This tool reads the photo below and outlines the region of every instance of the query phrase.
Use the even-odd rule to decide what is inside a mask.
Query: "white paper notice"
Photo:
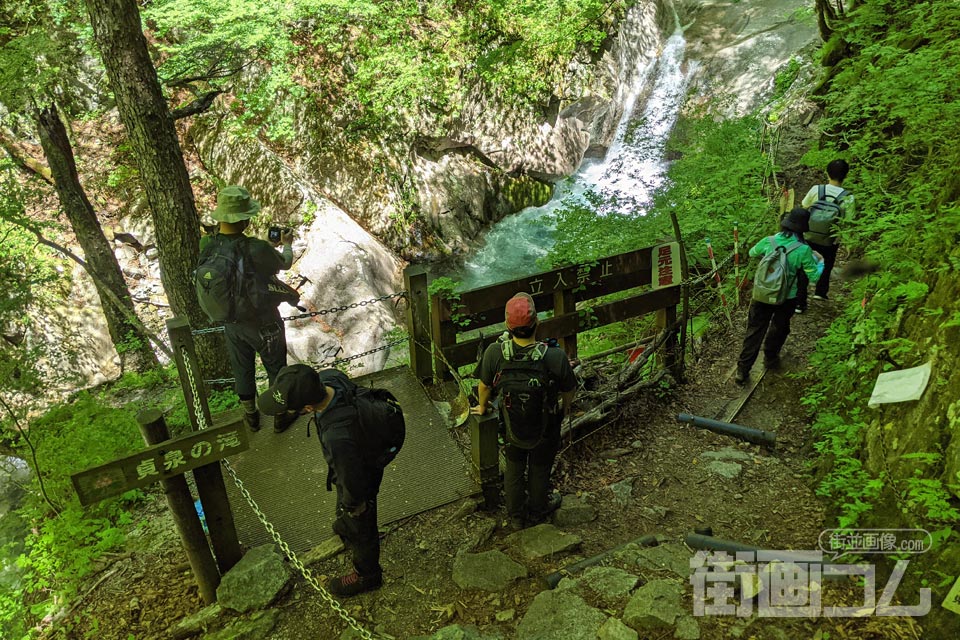
[[[872,395],[867,405],[872,408],[885,403],[896,403],[910,401],[919,399],[926,388],[931,374],[931,362],[923,365],[908,369],[883,373],[878,376]]]

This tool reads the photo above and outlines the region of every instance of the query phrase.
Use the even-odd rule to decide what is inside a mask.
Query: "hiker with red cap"
[[[479,368],[478,405],[470,410],[480,416],[486,413],[493,395],[497,395],[506,462],[504,488],[510,528],[517,529],[541,522],[560,506],[561,499],[558,494],[549,492],[550,471],[559,448],[561,423],[570,410],[577,386],[576,378],[565,352],[537,340],[538,318],[533,298],[527,293],[518,293],[507,302],[505,312],[507,333],[485,349]]]

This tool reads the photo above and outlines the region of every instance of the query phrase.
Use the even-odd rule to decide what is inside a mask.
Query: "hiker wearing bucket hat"
[[[245,233],[251,219],[261,211],[261,204],[242,186],[230,185],[218,192],[216,208],[209,215],[219,226],[218,233],[202,238],[200,262],[196,273],[197,293],[201,306],[212,321],[223,321],[229,359],[235,380],[235,389],[244,412],[244,423],[252,432],[260,429],[260,416],[256,406],[255,357],[259,354],[271,383],[286,364],[286,347],[284,326],[277,308],[279,299],[250,292],[263,290],[263,283],[271,282],[279,271],[291,268],[293,258],[292,249],[293,233],[287,231],[281,239],[284,248],[279,252],[265,240],[249,237]],[[279,418],[274,421],[274,431],[284,431],[292,421]]]
[[[560,505],[560,496],[549,492],[550,472],[559,447],[561,422],[570,409],[578,383],[565,351],[537,340],[538,318],[533,298],[528,293],[518,293],[507,302],[505,308],[506,335],[486,348],[479,366],[478,405],[470,410],[477,415],[485,415],[492,396],[497,393],[506,464],[504,478],[504,489],[509,528],[514,529],[544,521]]]
[[[779,233],[761,240],[748,252],[751,257],[763,256],[754,281],[753,299],[748,312],[748,323],[742,349],[739,356],[735,378],[736,384],[744,384],[763,345],[765,367],[769,370],[778,368],[780,363],[780,352],[790,332],[790,321],[796,309],[797,285],[797,273],[805,273],[811,282],[816,282],[823,267],[803,238],[803,234],[808,230],[809,211],[797,206],[781,219]]]

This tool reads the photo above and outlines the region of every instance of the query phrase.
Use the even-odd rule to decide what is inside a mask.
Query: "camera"
[[[281,235],[291,230],[289,228],[277,227],[270,227],[268,230],[268,238],[270,242],[277,243],[281,241]]]

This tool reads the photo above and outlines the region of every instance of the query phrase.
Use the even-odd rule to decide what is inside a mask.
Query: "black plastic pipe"
[[[760,430],[683,413],[677,415],[677,420],[701,428],[717,433],[728,435],[756,444],[771,447],[776,447],[776,433]]]
[[[545,582],[549,589],[555,588],[562,578],[566,577],[579,572],[587,568],[598,564],[612,554],[622,549],[631,544],[635,544],[641,547],[657,546],[660,542],[662,538],[659,534],[647,534],[645,535],[612,548],[592,557],[580,561],[563,568],[546,576]]]

